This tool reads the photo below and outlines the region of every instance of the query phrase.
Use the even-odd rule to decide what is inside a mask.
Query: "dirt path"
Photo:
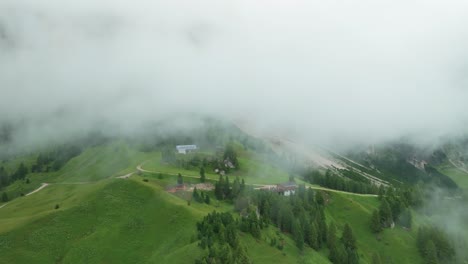
[[[115,177],[117,178],[124,179],[126,179],[133,175],[135,172],[132,172],[125,175]]]
[[[366,197],[377,197],[377,195],[369,194],[361,194],[342,191],[325,188],[326,187],[315,186],[305,183],[308,188],[332,192],[352,195]],[[68,183],[42,183],[41,186],[27,194],[24,196],[28,196],[40,191],[52,184],[88,184],[93,182],[74,182]],[[158,173],[174,176],[178,176],[178,174],[159,171],[152,171],[142,168],[143,164],[147,162],[147,160],[136,167],[137,171],[157,174]],[[132,172],[125,175],[115,177],[121,179],[127,179],[137,172]],[[269,186],[268,184],[261,184],[254,183],[246,185],[255,186],[259,188]],[[181,174],[181,176],[190,178],[194,178],[199,179],[199,176],[185,175]],[[10,203],[6,203],[2,205],[1,204],[0,209],[4,207]]]
[[[49,183],[42,183],[40,187],[33,191],[25,195],[26,196],[28,196],[37,192],[38,192],[49,185]]]
[[[307,183],[304,183],[307,187],[312,189],[332,192],[346,194],[364,197],[378,197],[378,195],[372,194],[361,194],[343,191],[331,189],[323,187],[318,186],[314,186]],[[150,173],[161,173],[167,175],[178,176],[178,174],[162,172],[158,171],[152,171],[146,170],[141,167],[144,163],[141,164],[136,167],[138,171]],[[250,183],[252,184],[246,184],[248,185],[258,187],[255,189],[258,189],[262,187],[267,187],[272,185],[266,184]],[[185,175],[181,174],[182,177],[195,178],[199,179],[201,177],[197,176]],[[121,175],[119,178],[122,177]]]

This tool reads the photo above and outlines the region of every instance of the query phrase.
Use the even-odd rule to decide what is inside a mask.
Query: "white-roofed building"
[[[186,154],[194,151],[197,150],[197,146],[195,145],[177,145],[176,148],[179,154]]]

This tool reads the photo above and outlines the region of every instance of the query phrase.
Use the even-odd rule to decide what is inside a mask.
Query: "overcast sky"
[[[0,0],[0,120],[26,120],[31,123],[29,134],[39,138],[86,129],[102,122],[112,124],[123,130],[178,112],[216,113],[230,119],[246,119],[251,123],[301,135],[318,142],[368,142],[410,135],[432,141],[443,135],[459,134],[468,126],[468,2],[451,0],[430,1],[398,0],[387,1],[341,0],[173,0],[153,1],[131,0]]]

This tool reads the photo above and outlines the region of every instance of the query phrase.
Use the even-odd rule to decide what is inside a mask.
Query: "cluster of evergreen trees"
[[[450,263],[453,259],[455,255],[455,251],[453,246],[445,233],[441,230],[433,226],[423,226],[418,229],[417,238],[417,246],[420,253],[423,258],[425,263],[429,264],[446,263]]]
[[[197,201],[196,202],[209,204],[211,203],[211,199],[210,196],[202,191],[198,191],[196,187],[195,186],[193,192],[192,196],[193,200]]]
[[[17,180],[25,180],[26,176],[28,173],[28,168],[23,164],[25,163],[21,163],[18,167],[15,172],[10,175],[8,173],[4,167],[0,167],[0,188],[6,187]]]
[[[235,199],[235,208],[242,214],[240,220],[233,220],[231,213],[218,213],[214,212],[203,219],[203,221],[197,224],[198,236],[200,240],[199,246],[208,250],[207,255],[196,262],[199,263],[248,263],[248,259],[244,249],[239,245],[237,234],[238,230],[249,234],[258,239],[261,238],[261,230],[271,224],[279,228],[282,232],[291,234],[298,248],[302,250],[307,246],[317,250],[328,246],[330,254],[329,258],[333,263],[346,264],[358,263],[359,259],[357,252],[356,239],[349,225],[344,226],[342,237],[337,238],[337,228],[332,224],[328,227],[325,220],[325,199],[322,192],[315,192],[301,184],[295,194],[288,197],[267,191],[255,191],[249,192],[243,191],[245,183],[236,179],[231,187],[228,177],[220,176],[220,180],[216,184],[215,194],[218,199]],[[271,242],[276,245],[276,240]]]
[[[162,147],[161,153],[162,161],[173,165],[181,168],[188,169],[188,170],[201,167],[205,170],[205,168],[222,170],[227,174],[232,168],[226,165],[225,161],[230,162],[233,166],[236,171],[239,167],[239,163],[236,151],[231,143],[226,146],[224,150],[217,154],[212,156],[208,156],[205,154],[196,154],[177,156],[173,146],[166,146]]]
[[[398,224],[403,227],[408,228],[412,228],[412,218],[411,207],[419,206],[422,202],[422,195],[418,188],[405,188],[395,189],[391,187],[385,189],[382,185],[379,190],[379,200],[382,200],[378,210],[374,210],[371,216],[371,220],[370,224],[372,232],[377,233],[381,231],[385,228],[393,226],[394,224]]]
[[[227,212],[222,213],[214,212],[205,216],[203,220],[197,223],[197,236],[200,241],[198,244],[202,249],[206,250],[206,254],[201,259],[197,259],[194,263],[227,263],[225,264],[237,263],[242,264],[251,262],[248,257],[245,249],[240,242],[238,233],[239,229],[239,223],[233,218],[232,214]]]
[[[226,160],[230,161],[235,167],[237,170],[239,166],[238,158],[237,160],[237,154],[232,144],[228,144],[225,149],[223,155],[223,161]],[[225,169],[229,170],[230,168],[228,167]]]
[[[228,176],[223,177],[221,174],[218,181],[215,185],[215,191],[214,189],[215,197],[219,200],[230,200],[235,199],[244,189],[245,191],[245,182],[243,178],[241,181],[237,178],[237,176],[231,186],[231,184]]]
[[[31,168],[31,172],[42,172],[57,171],[71,159],[79,155],[82,151],[80,147],[73,145],[64,145],[53,150],[53,151],[41,153],[37,156],[36,162]]]
[[[338,240],[336,236],[336,229],[335,224],[331,223],[328,231],[327,244],[330,251],[329,258],[332,263],[345,264],[355,264],[359,263],[359,257],[357,251],[356,239],[351,228],[348,224],[345,224],[341,238]]]
[[[250,233],[254,237],[258,239],[260,239],[261,235],[261,230],[262,228],[268,226],[264,223],[259,220],[257,209],[252,206],[251,205],[246,212],[245,216],[241,218],[240,226],[240,230],[246,233]]]
[[[253,194],[253,202],[258,208],[259,214],[262,222],[271,223],[278,227],[282,231],[292,234],[297,246],[302,249],[305,244],[316,249],[322,248],[326,241],[326,233],[327,229],[325,221],[324,206],[324,200],[320,192],[315,193],[310,189],[306,189],[302,184],[295,194],[288,197],[282,196],[272,192],[264,191],[258,191]]]
[[[355,238],[350,227],[346,225],[343,231],[343,235],[339,241],[336,237],[336,228],[332,223],[329,229],[326,223],[324,210],[325,206],[325,200],[322,192],[315,192],[301,184],[295,194],[288,197],[283,196],[267,191],[261,191],[254,193],[253,201],[258,207],[260,218],[259,223],[271,223],[278,227],[281,231],[290,233],[295,241],[298,248],[303,249],[306,245],[316,250],[326,247],[330,248],[330,260],[334,263],[358,263],[358,256]],[[259,224],[260,228],[266,224]]]
[[[9,200],[8,196],[6,192],[3,192],[2,194],[1,201],[4,202],[8,202]]]
[[[364,178],[359,176],[355,173],[350,171],[346,171],[343,175],[345,177],[333,173],[328,169],[324,176],[317,170],[309,170],[303,174],[304,180],[308,182],[332,189],[339,190],[356,193],[369,194],[378,194],[378,188],[374,185]]]

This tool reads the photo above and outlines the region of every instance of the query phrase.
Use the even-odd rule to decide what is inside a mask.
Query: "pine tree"
[[[318,236],[319,247],[326,242],[327,238],[327,233],[328,229],[326,223],[325,215],[323,209],[319,209],[318,214],[316,219]]]
[[[356,240],[352,231],[351,227],[346,223],[344,227],[342,236],[341,240],[346,249],[356,250]]]
[[[317,250],[319,249],[318,236],[317,227],[315,223],[313,221],[310,225],[309,223],[310,229],[309,240],[309,244],[313,249]]]
[[[381,219],[379,213],[379,211],[375,210],[374,210],[371,217],[371,228],[372,232],[377,233],[378,233],[383,230],[382,229]]]
[[[433,241],[431,240],[430,240],[426,243],[425,250],[424,259],[426,264],[438,264],[439,262],[437,257],[437,253],[435,245]]]
[[[317,204],[323,206],[325,203],[322,193],[319,191],[317,191],[315,196],[315,200]]]
[[[244,191],[245,189],[245,182],[243,178],[241,181],[240,188],[240,192]]]
[[[230,177],[226,176],[224,185],[223,189],[224,193],[224,197],[227,198],[231,197],[231,191],[229,178]]]
[[[398,223],[402,226],[407,228],[411,228],[412,224],[412,216],[411,212],[407,207],[401,214],[398,220]]]
[[[9,182],[8,175],[6,171],[3,166],[1,167],[0,168],[0,188],[4,186],[7,186]]]
[[[3,192],[2,197],[2,202],[8,202],[9,200],[8,196],[6,192]]]
[[[292,232],[295,243],[296,241],[296,246],[301,250],[303,249],[304,243],[304,239],[302,231],[299,224],[298,220],[294,220],[292,226]]]
[[[385,187],[382,185],[380,185],[378,193],[378,199],[381,200],[384,198],[385,192]]]
[[[177,183],[180,185],[184,184],[183,183],[183,178],[181,174],[179,172],[178,174]]]
[[[238,178],[236,176],[236,178],[233,183],[231,193],[231,198],[233,198],[237,197],[240,192],[240,187],[241,189],[240,183]]]
[[[338,248],[336,244],[334,244],[330,247],[329,248],[329,257],[328,255],[329,260],[333,263],[340,263],[339,260],[339,256]]]
[[[330,223],[327,236],[327,244],[329,248],[336,247],[336,240],[337,242],[336,233],[336,227],[333,221],[332,223]]]
[[[210,204],[210,196],[207,194],[205,197],[205,202],[206,204]]]
[[[393,218],[389,203],[388,203],[387,199],[384,198],[379,209],[379,213],[382,225],[385,227],[389,227],[391,224],[393,220]]]
[[[347,264],[358,264],[359,262],[359,258],[356,250],[353,250],[349,248],[346,250],[347,260]]]
[[[194,187],[192,196],[195,201],[200,202],[200,196],[198,192],[196,187]]]
[[[333,262],[333,263],[340,264],[348,264],[348,252],[342,243],[338,243],[336,247],[335,259]]]
[[[224,179],[222,175],[221,174],[218,181],[215,185],[215,195],[218,200],[222,200],[224,197],[224,190],[223,192],[224,184]]]
[[[203,166],[200,168],[200,180],[203,184],[206,180],[205,173],[205,170]]]
[[[15,173],[15,178],[18,179],[24,179],[27,173],[28,173],[28,169],[26,167],[23,162],[21,162],[16,172]]]

